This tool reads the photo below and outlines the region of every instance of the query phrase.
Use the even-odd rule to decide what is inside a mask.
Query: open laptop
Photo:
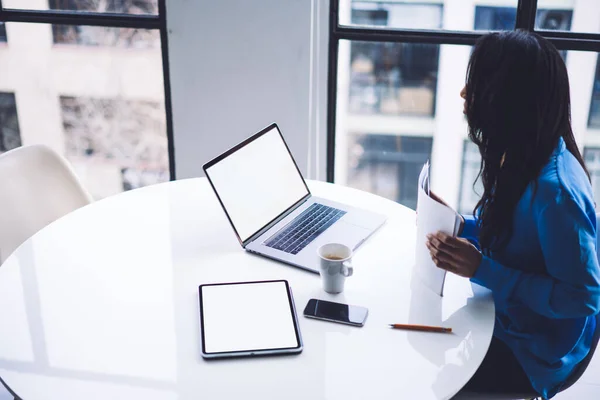
[[[203,168],[243,248],[250,252],[255,253],[315,272],[319,271],[319,262],[316,251],[322,244],[334,242],[344,244],[353,249],[357,248],[385,222],[386,218],[381,215],[321,198],[312,196],[276,123],[271,125],[204,165]]]

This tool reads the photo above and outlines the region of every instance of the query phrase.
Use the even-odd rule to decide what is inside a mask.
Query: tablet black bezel
[[[262,281],[230,282],[203,284],[198,287],[199,308],[200,318],[201,344],[202,356],[205,358],[222,358],[239,357],[284,354],[296,354],[301,352],[303,347],[296,310],[292,293],[288,280],[260,280]],[[261,349],[238,350],[223,352],[207,352],[205,348],[204,323],[202,288],[206,286],[242,285],[247,284],[272,283],[280,283],[281,281],[285,284],[288,297],[288,303],[294,324],[297,346],[292,347]]]

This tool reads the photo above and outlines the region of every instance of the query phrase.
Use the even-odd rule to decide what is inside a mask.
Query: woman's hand
[[[479,250],[466,239],[458,238],[453,237],[442,232],[438,232],[434,234],[427,235],[427,240],[426,245],[430,252],[433,261],[438,267],[461,276],[469,278],[474,276],[481,262],[483,256]]]

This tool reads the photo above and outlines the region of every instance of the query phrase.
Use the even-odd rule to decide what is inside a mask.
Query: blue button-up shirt
[[[549,398],[555,395],[574,368],[589,352],[595,327],[594,315],[600,311],[600,271],[596,249],[596,217],[591,185],[583,169],[575,158],[567,149],[562,138],[538,179],[537,193],[534,193],[534,185],[530,184],[517,204],[514,215],[512,236],[504,249],[484,257],[472,281],[490,289],[494,296],[496,311],[494,335],[510,347],[528,375],[534,388],[543,396]],[[477,218],[465,216],[465,225],[462,233],[463,237],[476,241],[479,229]],[[498,371],[498,379],[502,378],[502,371]]]

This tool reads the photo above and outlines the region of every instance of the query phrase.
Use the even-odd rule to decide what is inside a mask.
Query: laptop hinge
[[[242,243],[243,248],[246,248],[246,246],[254,241],[275,225],[285,218],[303,204],[312,196],[309,192],[305,197],[298,201],[295,205],[291,207],[285,212],[264,227],[248,239]]]

